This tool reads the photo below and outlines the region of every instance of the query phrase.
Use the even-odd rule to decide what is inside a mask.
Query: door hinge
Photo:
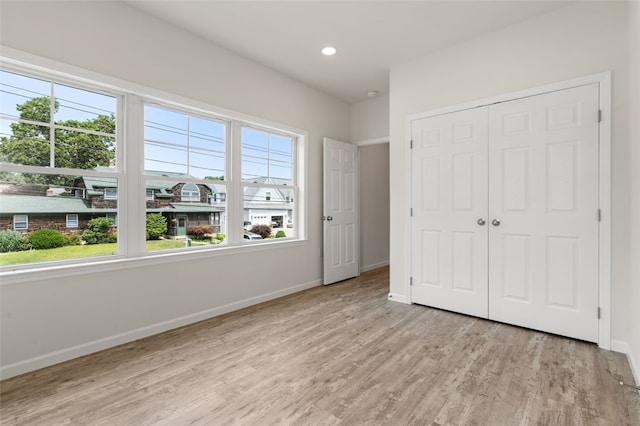
[[[413,149],[413,141],[411,138],[410,143],[410,149]]]
[[[602,110],[599,109],[598,112],[598,123],[602,122]]]
[[[597,215],[598,217],[598,222],[601,222],[602,217],[601,210],[602,209],[598,209]]]
[[[597,312],[597,319],[601,319],[601,309],[598,305]]]
[[[410,286],[414,285],[413,284],[413,279],[414,278],[410,277]]]
[[[413,208],[410,208],[410,215],[412,218],[413,214]]]

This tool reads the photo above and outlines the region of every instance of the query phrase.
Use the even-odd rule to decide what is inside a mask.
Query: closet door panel
[[[598,85],[594,84],[492,105],[489,112],[489,221],[494,223],[489,230],[489,318],[518,325],[594,342],[598,340],[597,300],[598,296]]]
[[[485,107],[413,121],[411,129],[413,143],[411,168],[412,182],[412,203],[413,215],[411,221],[412,258],[411,263],[412,289],[411,298],[412,302],[486,318],[488,314],[487,263],[487,225],[478,224],[478,219],[487,220],[487,108]]]

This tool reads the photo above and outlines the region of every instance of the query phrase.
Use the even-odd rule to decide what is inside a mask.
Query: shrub
[[[56,248],[64,246],[66,241],[64,236],[58,231],[50,229],[40,229],[42,230],[37,230],[30,234],[30,239],[32,248],[37,250],[46,249]]]
[[[261,224],[256,224],[258,225],[253,225],[250,230],[251,233],[254,233],[260,235],[263,239],[267,238],[271,235],[272,231],[272,229],[269,225]]]
[[[15,251],[21,251],[23,243],[23,239],[21,235],[18,231],[10,230],[0,231],[0,252],[3,253]]]
[[[100,244],[108,242],[111,229],[113,224],[113,220],[108,218],[104,218],[95,218],[89,221],[86,230],[82,234],[82,239],[88,244]]]
[[[224,233],[218,233],[217,235],[216,233],[215,239],[221,242],[225,240],[226,237]]]
[[[65,236],[65,245],[68,246],[80,245],[82,241],[82,239],[80,235],[76,234],[70,234]]]
[[[187,230],[187,234],[193,238],[194,239],[201,240],[205,239],[207,234],[211,234],[212,230],[211,227],[207,226],[194,226],[192,227],[188,227]]]
[[[278,230],[275,236],[275,238],[286,238],[287,236],[284,230]]]
[[[30,241],[30,237],[28,234],[24,236],[23,235],[20,247],[19,246],[18,251],[28,251],[32,249],[31,240]]]
[[[146,240],[158,240],[167,233],[167,220],[162,214],[158,213],[155,213],[146,215]]]

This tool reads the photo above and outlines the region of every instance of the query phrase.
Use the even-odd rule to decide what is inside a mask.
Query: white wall
[[[365,271],[389,264],[389,147],[388,143],[371,145],[359,147],[360,171],[360,231],[361,269]]]
[[[441,50],[391,69],[390,98],[390,128],[391,222],[398,231],[391,234],[391,278],[390,291],[401,300],[405,297],[408,279],[406,266],[408,234],[404,231],[407,225],[405,171],[408,166],[405,157],[406,140],[405,129],[406,117],[413,114],[592,74],[612,70],[612,312],[612,340],[628,342],[636,325],[631,325],[631,315],[629,275],[629,160],[628,118],[627,47],[627,4],[618,2],[581,2],[506,28],[502,30]]]
[[[58,61],[307,131],[309,136],[309,241],[296,246],[283,247],[228,256],[185,257],[150,267],[132,263],[90,274],[81,269],[74,276],[39,275],[16,282],[4,278],[0,289],[1,349],[0,356],[3,376],[8,376],[232,309],[319,283],[321,278],[321,193],[322,137],[350,140],[349,106],[341,101],[143,14],[127,5],[116,2],[1,2],[0,40],[4,46]]]
[[[351,129],[351,141],[355,143],[365,141],[388,137],[389,135],[389,94],[382,94],[372,98],[350,105]]]
[[[631,332],[629,340],[630,356],[635,372],[636,384],[640,384],[640,119],[640,3],[632,2],[629,6],[629,100],[629,142],[630,146],[629,165],[631,172],[631,185],[629,194],[631,223],[630,232],[630,280],[632,291],[632,297],[630,297],[630,310],[632,314],[631,323]]]

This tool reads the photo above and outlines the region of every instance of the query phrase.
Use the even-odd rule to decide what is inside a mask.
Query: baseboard
[[[410,304],[409,303],[407,299],[406,296],[398,294],[393,293],[389,293],[388,296],[388,300],[406,304]]]
[[[322,285],[322,280],[317,280],[284,289],[195,313],[133,330],[60,350],[0,367],[0,380],[2,380],[93,353],[127,343],[156,334],[191,324],[254,305]]]
[[[362,273],[386,266],[389,266],[389,259],[385,261],[381,262],[361,267],[360,272]]]
[[[636,385],[640,385],[640,361],[635,362],[636,359],[633,354],[630,347],[627,342],[615,340],[611,340],[611,350],[617,352],[621,353],[626,354],[629,364],[631,370],[634,377],[635,383]]]

